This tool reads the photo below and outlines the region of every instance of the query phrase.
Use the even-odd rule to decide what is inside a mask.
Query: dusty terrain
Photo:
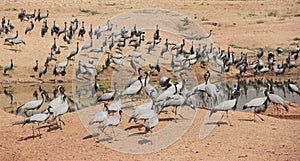
[[[20,45],[21,51],[16,51],[17,47],[3,45],[5,36],[1,35],[0,56],[0,65],[4,66],[9,63],[10,58],[14,60],[15,68],[8,76],[0,75],[1,89],[15,82],[41,82],[36,78],[38,74],[31,71],[36,59],[43,62],[48,53],[53,42],[52,38],[48,32],[45,39],[40,37],[41,22],[37,22],[34,30],[28,35],[24,35],[25,28],[28,26],[28,22],[18,22],[17,17],[19,10],[23,7],[29,12],[35,9],[41,9],[42,15],[48,9],[50,14],[48,20],[50,28],[54,19],[61,27],[64,21],[68,22],[77,17],[80,21],[84,20],[88,31],[90,22],[95,26],[118,14],[132,9],[153,8],[160,8],[167,9],[184,14],[207,31],[213,30],[212,38],[217,46],[227,50],[228,44],[236,47],[232,49],[237,53],[242,51],[256,54],[257,50],[252,50],[261,47],[268,49],[275,49],[279,46],[285,49],[294,48],[299,42],[299,31],[299,12],[300,2],[291,0],[287,1],[276,0],[256,1],[179,1],[172,0],[164,1],[142,1],[132,0],[112,1],[77,0],[39,1],[35,0],[21,1],[1,0],[0,5],[0,15],[8,17],[20,33],[19,38],[25,41],[26,45]],[[30,125],[25,125],[22,129],[21,125],[12,126],[12,123],[24,119],[5,112],[0,108],[0,152],[1,160],[241,160],[299,160],[300,143],[299,108],[290,103],[290,112],[295,115],[286,119],[262,116],[265,121],[248,121],[253,118],[253,113],[229,112],[230,118],[233,126],[223,125],[215,128],[209,136],[200,141],[198,137],[201,124],[208,111],[197,108],[195,120],[183,137],[173,144],[157,153],[139,155],[122,153],[110,149],[95,141],[82,125],[77,113],[69,113],[63,116],[66,124],[62,129],[49,130],[45,128],[41,128],[42,137],[32,139],[30,136],[32,131]],[[64,61],[69,52],[75,48],[76,43],[73,42],[68,48],[62,50],[62,54],[57,56],[59,61]],[[64,81],[71,82],[72,71],[70,68]],[[287,72],[299,76],[299,68]],[[96,14],[85,13],[81,10],[93,10]],[[45,82],[54,78],[50,74],[45,77]],[[60,39],[58,43],[62,46],[66,44]],[[78,39],[82,45],[85,42]],[[70,62],[71,68],[74,62]]]

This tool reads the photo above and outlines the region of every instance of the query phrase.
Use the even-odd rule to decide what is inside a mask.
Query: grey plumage
[[[206,34],[200,35],[199,38],[196,39],[199,40],[206,39],[210,37],[212,33],[212,30],[210,30],[210,32]]]
[[[35,114],[30,117],[26,118],[23,124],[23,126],[28,123],[37,123],[38,125],[38,129],[37,127],[40,138],[41,137],[39,125],[41,123],[47,121],[50,115],[50,113],[49,109],[46,109],[46,111],[42,113]],[[32,124],[33,135],[33,139],[34,137],[34,126]]]
[[[152,129],[156,126],[158,125],[159,121],[159,119],[156,114],[155,115],[146,121],[146,126],[145,124],[146,130],[146,132],[149,132],[150,131],[151,135],[150,133],[151,141],[151,145],[152,143]]]
[[[116,85],[117,87],[117,83],[115,81],[113,85],[114,87],[114,88],[112,92],[105,93],[100,96],[96,99],[96,104],[97,102],[106,101],[113,100],[115,97],[117,92]]]
[[[85,50],[91,48],[93,44],[92,39],[90,39],[90,41],[82,46],[81,49],[81,50]]]
[[[6,65],[4,68],[4,73],[5,75],[7,71],[12,70],[14,66],[13,61],[11,58],[10,63],[11,64]]]
[[[39,109],[42,105],[44,102],[44,91],[42,91],[41,94],[42,99],[40,100],[38,100],[30,101],[18,107],[16,111],[16,116],[20,111],[24,110],[25,112],[25,113],[30,110],[32,110]]]
[[[29,32],[33,30],[34,26],[33,22],[31,21],[29,26],[27,27],[25,31],[25,35]]]
[[[254,116],[253,120],[255,121],[255,115],[257,115],[262,121],[263,119],[258,115],[257,114],[257,113],[264,112],[267,108],[267,97],[258,97],[260,98],[255,98],[244,104],[243,109],[244,110],[248,108],[254,108]]]
[[[228,121],[229,125],[231,126],[231,125],[228,115],[228,111],[230,110],[234,110],[236,109],[237,101],[238,100],[236,97],[235,99],[229,100],[224,101],[219,104],[211,109],[210,116],[214,113],[220,111],[225,111],[226,113],[226,114]],[[219,125],[220,123],[218,120],[217,124]],[[221,119],[223,116],[222,114],[222,116]]]
[[[291,92],[295,92],[296,93],[300,96],[300,90],[297,86],[297,85],[292,83],[290,79],[288,79],[288,88]]]
[[[104,103],[104,105],[110,115],[110,113],[115,113],[121,110],[122,102],[120,98],[118,100],[110,105],[109,106],[107,102]]]
[[[287,111],[289,110],[288,106],[283,99],[279,96],[275,94],[270,94],[269,91],[265,90],[264,92],[266,97],[267,96],[268,97],[268,101],[276,105],[282,105],[285,109]]]
[[[126,88],[125,89],[121,94],[121,96],[132,96],[140,93],[141,90],[143,86],[143,84],[141,80],[142,76],[138,76],[138,81],[135,82],[128,87]]]
[[[62,122],[65,126],[65,124],[63,120],[62,121],[60,117],[64,114],[68,112],[69,107],[67,99],[68,99],[66,95],[65,94],[61,97],[63,97],[62,100],[62,102],[60,102],[57,104],[51,106],[49,106],[55,110],[51,111],[53,112],[53,116],[52,121],[56,120],[56,118],[58,118],[60,123]],[[62,128],[61,125],[60,128]]]
[[[112,116],[107,119],[100,128],[103,132],[104,131],[106,127],[110,126],[112,129],[113,134],[114,134],[116,140],[115,132],[114,131],[114,127],[117,127],[119,124],[121,120],[122,116],[122,109],[121,111],[120,109],[119,114],[118,116]]]
[[[12,45],[14,45],[22,44],[26,45],[25,41],[18,39],[14,39],[8,42]]]
[[[130,63],[131,66],[134,71],[136,71],[136,66],[137,68],[135,60],[134,60],[132,56]]]
[[[153,101],[151,99],[151,101],[144,103],[136,107],[134,111],[131,113],[130,118],[128,122],[132,122],[130,121],[134,119],[135,122],[137,122],[138,118],[137,120],[138,116],[139,116],[151,109],[153,105]]]
[[[79,42],[77,42],[76,48],[70,52],[69,57],[68,55],[67,59],[70,59],[78,54],[79,50]]]
[[[90,121],[89,124],[90,126],[94,124],[95,123],[99,123],[99,125],[104,122],[107,118],[108,112],[106,107],[105,110],[100,112],[96,113]]]
[[[12,40],[17,38],[18,36],[18,31],[16,31],[16,33],[11,35],[6,38],[5,37],[5,42],[8,42]]]

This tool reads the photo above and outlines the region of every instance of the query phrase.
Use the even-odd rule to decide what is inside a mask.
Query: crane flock
[[[94,80],[90,90],[97,94],[97,98],[92,97],[94,105],[103,104],[103,110],[93,115],[88,123],[91,127],[94,123],[99,123],[98,133],[103,132],[108,126],[112,127],[113,134],[116,140],[115,129],[124,118],[122,101],[127,99],[140,101],[138,96],[143,96],[148,102],[135,106],[131,114],[128,123],[132,120],[138,124],[140,119],[144,121],[145,132],[151,132],[158,125],[161,118],[160,114],[168,107],[173,107],[174,121],[177,122],[178,116],[185,118],[180,113],[180,109],[187,107],[194,109],[198,107],[210,110],[210,115],[220,111],[225,111],[228,119],[228,124],[232,126],[228,116],[228,110],[236,110],[241,92],[241,79],[246,75],[253,75],[253,77],[267,73],[277,76],[284,75],[288,69],[297,68],[298,62],[299,46],[288,51],[278,48],[274,51],[260,48],[254,58],[242,52],[238,58],[229,46],[227,51],[215,48],[213,44],[199,43],[198,48],[194,47],[196,40],[201,42],[212,37],[212,30],[195,38],[195,43],[184,38],[177,44],[164,35],[158,24],[155,27],[153,37],[146,41],[149,33],[144,31],[135,24],[130,31],[125,25],[120,30],[117,23],[114,28],[111,21],[107,20],[106,24],[97,26],[93,31],[92,23],[87,31],[85,27],[85,21],[80,21],[76,18],[70,22],[69,28],[66,20],[63,27],[59,27],[55,19],[48,35],[48,21],[49,11],[41,15],[39,8],[36,16],[36,10],[28,13],[23,8],[18,15],[19,23],[29,23],[25,30],[25,35],[30,36],[36,29],[35,25],[41,25],[41,37],[53,39],[53,44],[49,44],[49,51],[43,64],[36,60],[32,72],[38,72],[38,79],[42,81],[48,74],[47,72],[51,66],[55,80],[57,75],[65,76],[71,63],[75,65],[76,79],[87,81]],[[23,111],[26,116],[24,124],[35,123],[39,124],[48,121],[52,126],[55,122],[62,129],[61,123],[65,125],[61,117],[69,111],[69,104],[77,107],[76,103],[66,94],[63,86],[57,88],[59,94],[52,100],[48,102],[46,109],[42,112],[29,115],[27,111],[38,111],[47,100],[45,91],[40,90],[41,100],[30,101],[19,106],[16,111],[17,116]],[[242,109],[254,109],[254,121],[256,116],[263,120],[257,113],[266,111],[268,103],[282,106],[287,112],[289,108],[284,99],[272,92],[272,81],[264,91],[265,97],[254,98],[243,105]],[[114,82],[112,91],[108,89],[100,95],[97,79],[106,77],[108,73],[128,69],[133,76],[129,78],[124,77],[128,82],[122,88],[120,82]],[[0,34],[5,34],[4,42],[10,45],[29,45],[19,38],[19,29],[14,32],[14,25],[4,16],[0,28]],[[222,85],[212,81],[211,74],[217,73],[225,77],[227,73],[238,71],[236,87],[225,89]],[[57,43],[57,39],[63,39],[67,46],[76,42],[76,48],[72,50],[64,60],[58,63],[56,56],[62,53],[61,46]],[[193,81],[186,78],[191,69],[204,73],[201,78],[202,82],[191,87],[186,86]],[[9,64],[3,68],[5,75],[12,75],[17,73],[12,58]],[[108,55],[103,64],[95,64],[90,54]],[[287,87],[291,92],[300,95],[299,87],[288,78]],[[177,78],[164,75],[164,71],[167,71]],[[158,78],[160,86],[152,84]],[[82,39],[87,39],[86,43],[80,46]],[[147,65],[141,65],[139,61],[141,59]],[[149,62],[149,58],[154,59],[156,63]],[[287,56],[280,62],[278,56],[283,57]],[[267,54],[267,62],[264,61]],[[41,70],[38,64],[42,64]],[[58,37],[64,34],[63,38]],[[102,42],[100,46],[98,42]]]

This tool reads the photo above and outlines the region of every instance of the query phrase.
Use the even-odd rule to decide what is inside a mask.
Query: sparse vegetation
[[[184,22],[183,26],[185,26],[189,25],[190,21],[188,18],[189,17],[186,17],[182,20],[180,21]]]
[[[272,11],[268,13],[267,16],[274,17],[278,16],[277,15],[277,11]]]
[[[261,20],[259,20],[255,22],[258,24],[261,24],[265,22]]]
[[[293,42],[289,44],[292,46],[296,46],[300,44],[300,43],[296,42]]]
[[[251,17],[258,16],[254,13],[250,13],[249,12],[248,17]]]
[[[201,21],[209,21],[209,19],[205,17],[203,17],[202,16]]]
[[[99,89],[103,91],[107,90],[112,88],[111,84],[109,83],[111,82],[103,82],[99,84]]]
[[[229,46],[233,48],[240,49],[241,49],[254,50],[248,47],[245,47],[239,46],[235,44],[230,44]]]
[[[116,6],[116,3],[108,3],[106,4],[104,5],[106,6]]]
[[[300,14],[295,14],[294,17],[300,17]]]
[[[300,41],[300,38],[298,37],[296,37],[292,40],[296,41]]]
[[[187,28],[179,24],[176,25],[178,26],[176,26],[178,31],[183,31],[187,30]]]
[[[100,12],[88,10],[82,9],[80,9],[80,12],[92,15],[100,14],[98,13]]]
[[[6,8],[8,9],[4,9],[4,11],[17,11],[17,9],[15,8]]]

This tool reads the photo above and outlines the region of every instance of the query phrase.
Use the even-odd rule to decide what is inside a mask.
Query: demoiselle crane
[[[146,132],[149,132],[150,130],[151,145],[152,143],[152,129],[156,126],[158,125],[159,121],[159,119],[156,114],[155,115],[146,121]]]
[[[289,108],[288,106],[283,99],[279,96],[275,94],[272,94],[267,90],[264,91],[265,96],[267,96],[269,102],[273,103],[276,107],[277,109],[278,107],[276,106],[281,105],[282,105],[288,113]]]
[[[114,133],[114,128],[118,126],[121,120],[122,116],[122,109],[121,111],[120,109],[119,114],[118,116],[112,116],[107,119],[103,124],[104,125],[100,126],[100,128],[104,133],[105,128],[109,126],[112,128],[112,131],[114,135],[116,141],[115,131]]]
[[[232,126],[232,124],[230,122],[228,115],[228,111],[231,110],[235,110],[236,108],[237,103],[238,99],[239,98],[233,98],[235,99],[227,100],[222,102],[216,106],[215,106],[212,108],[209,116],[210,116],[214,113],[215,113],[219,111],[225,111],[226,113],[226,114],[228,121],[229,125]],[[217,122],[218,126],[220,126],[220,122],[219,121]],[[223,118],[224,114],[222,115],[220,121]]]
[[[248,108],[254,108],[254,116],[253,120],[255,123],[256,119],[255,121],[255,115],[256,115],[263,121],[264,121],[263,118],[261,118],[258,114],[258,113],[263,112],[267,109],[267,97],[258,97],[260,98],[255,98],[244,104],[243,109],[244,110]]]
[[[30,123],[37,123],[38,127],[37,126],[38,131],[38,135],[41,137],[39,125],[41,123],[47,121],[48,117],[49,119],[50,114],[49,107],[45,112],[32,115],[31,117],[26,118],[22,126],[22,128],[25,124]],[[34,125],[32,125],[33,137],[33,138],[35,137],[34,134]]]
[[[24,112],[27,116],[27,111],[31,110],[35,110],[40,108],[44,102],[44,98],[45,92],[43,91],[41,91],[41,95],[42,99],[41,100],[37,100],[26,102],[28,103],[23,104],[17,108],[16,113],[16,115],[20,113],[19,112],[23,110],[26,112]]]
[[[95,103],[103,101],[107,101],[112,100],[115,98],[117,91],[117,84],[115,81],[113,85],[114,88],[112,92],[105,93],[98,97],[97,98]]]

